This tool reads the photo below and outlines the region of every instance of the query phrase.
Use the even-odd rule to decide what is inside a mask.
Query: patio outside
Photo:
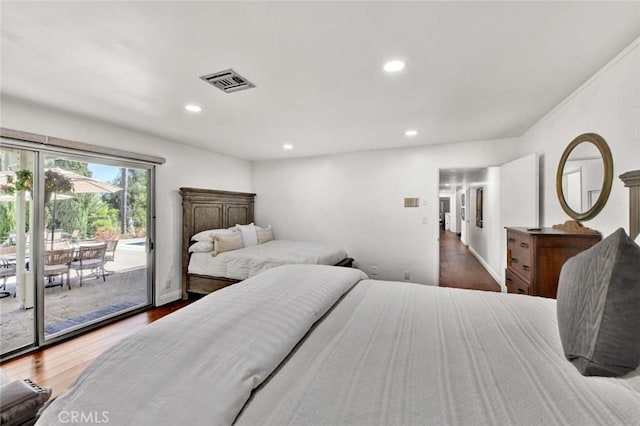
[[[44,156],[44,169],[37,173],[34,153],[23,148],[2,148],[0,154],[0,352],[4,354],[33,343],[38,303],[43,305],[45,340],[150,303],[147,254],[145,245],[149,215],[149,169],[120,165],[103,164],[92,160],[49,153]],[[44,282],[44,300],[35,300],[35,282]],[[43,198],[34,197],[38,177],[43,184]],[[40,260],[44,266],[44,271],[36,271],[34,259]],[[42,244],[35,252],[31,242],[36,240]],[[37,226],[35,218],[45,221]]]
[[[144,237],[120,240],[116,249],[114,261],[106,263],[105,268],[109,271],[105,282],[101,277],[86,276],[80,288],[79,278],[73,269],[69,272],[71,289],[67,287],[66,278],[63,287],[59,276],[50,283],[45,280],[45,284],[50,287],[45,288],[45,337],[48,338],[83,324],[147,303],[146,272],[146,254]],[[30,343],[33,338],[33,309],[21,309],[19,300],[15,297],[16,280],[14,276],[7,280],[6,290],[12,295],[0,299],[0,345],[3,349],[14,348]]]

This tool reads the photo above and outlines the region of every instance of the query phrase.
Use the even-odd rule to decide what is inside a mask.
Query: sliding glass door
[[[94,159],[49,154],[44,157],[44,265],[44,336],[48,339],[122,313],[151,303],[148,281],[149,261],[146,248],[148,232],[150,170],[112,162],[107,163]]]
[[[2,355],[30,346],[43,345],[104,321],[150,305],[152,301],[152,252],[150,244],[153,227],[152,200],[153,166],[115,159],[35,149],[31,151],[2,145],[0,208],[3,214],[0,223],[0,286],[1,340]],[[32,184],[28,187],[18,183],[23,176],[30,176]]]
[[[35,152],[28,150],[1,146],[0,151],[0,326],[0,345],[3,354],[33,345],[35,341],[35,319],[34,315],[35,289],[35,276],[29,266],[30,256],[32,248],[35,210],[32,197],[35,171]]]

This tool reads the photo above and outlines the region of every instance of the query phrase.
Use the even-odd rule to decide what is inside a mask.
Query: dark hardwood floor
[[[0,366],[10,379],[31,379],[39,385],[52,388],[52,397],[59,395],[71,385],[77,377],[87,366],[91,362],[107,349],[124,338],[134,333],[150,323],[189,304],[192,301],[177,301],[110,324],[59,344],[4,362]]]
[[[439,285],[445,287],[451,287],[491,291],[500,291],[500,286],[486,270],[469,250],[460,240],[456,233],[448,231],[440,231],[440,262]]]

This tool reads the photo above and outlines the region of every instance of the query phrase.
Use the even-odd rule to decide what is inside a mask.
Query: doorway
[[[442,231],[450,227],[450,209],[451,205],[449,197],[440,197],[439,204],[439,216],[440,230]]]
[[[153,166],[124,160],[78,153],[68,150],[57,152],[13,144],[4,140],[0,152],[0,208],[4,213],[0,221],[0,271],[7,272],[0,276],[0,309],[2,358],[7,357],[33,347],[43,346],[125,314],[143,309],[151,305],[153,256],[151,247],[153,202]]]
[[[460,215],[461,237],[457,243],[468,247],[466,255],[471,254],[484,270],[500,286],[501,290],[506,292],[504,272],[506,268],[506,237],[505,226],[538,226],[539,214],[539,159],[537,154],[533,153],[498,166],[469,169],[440,169],[440,198],[446,193],[456,195],[452,198],[451,215]],[[472,273],[458,278],[455,287],[475,288],[478,279]],[[440,279],[447,266],[443,261],[443,251],[442,244],[445,240],[441,234],[440,243],[441,254],[439,257]],[[465,267],[461,264],[457,269],[474,269],[469,266]],[[461,246],[458,255],[464,251]],[[456,265],[450,261],[449,265]]]
[[[487,271],[470,249],[466,237],[468,227],[474,220],[475,212],[469,211],[469,198],[470,188],[479,182],[485,169],[444,169],[440,170],[440,184],[439,191],[440,215],[442,219],[439,238],[439,286],[492,291],[500,291],[500,286],[492,276]]]

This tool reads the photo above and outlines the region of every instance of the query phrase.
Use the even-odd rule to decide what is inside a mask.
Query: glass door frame
[[[34,205],[33,230],[29,229],[31,233],[30,250],[30,266],[34,271],[35,288],[34,295],[34,338],[31,344],[25,345],[1,355],[1,360],[5,361],[21,355],[77,336],[107,324],[147,310],[155,304],[155,222],[156,218],[155,199],[155,178],[156,164],[139,160],[56,147],[45,147],[41,144],[7,138],[1,138],[2,145],[8,148],[25,150],[34,153],[34,166],[32,198]],[[44,232],[35,232],[40,229],[44,229],[45,219],[45,207],[44,181],[45,159],[46,155],[63,155],[68,158],[118,167],[144,169],[148,171],[147,198],[148,202],[147,213],[146,259],[147,304],[104,317],[73,329],[68,332],[45,339],[45,304],[44,251],[45,247]]]

